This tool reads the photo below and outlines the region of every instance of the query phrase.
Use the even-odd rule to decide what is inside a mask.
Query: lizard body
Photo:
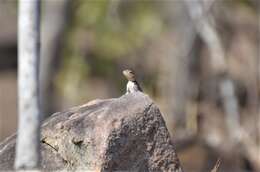
[[[134,72],[131,70],[128,69],[123,71],[123,75],[127,78],[128,81],[126,89],[126,94],[127,94],[140,91],[141,93],[142,91],[142,90],[139,84],[136,79]]]

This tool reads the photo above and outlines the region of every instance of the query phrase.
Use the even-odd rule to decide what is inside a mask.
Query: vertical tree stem
[[[40,160],[40,138],[40,130],[41,116],[39,104],[39,82],[38,78],[39,74],[40,42],[40,0],[19,0],[18,37],[18,96],[18,106],[19,112],[18,135],[16,147],[15,169],[33,169],[38,167]]]

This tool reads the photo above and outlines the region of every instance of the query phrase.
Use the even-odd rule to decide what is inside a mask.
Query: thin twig
[[[214,168],[210,171],[213,172],[218,172],[219,166],[220,168],[221,159],[219,157],[215,165],[214,164]]]

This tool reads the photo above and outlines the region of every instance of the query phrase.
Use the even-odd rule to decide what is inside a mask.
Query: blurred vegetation
[[[76,0],[71,2],[70,3],[70,11],[69,26],[66,32],[66,42],[63,51],[63,58],[61,70],[57,81],[57,88],[62,91],[64,95],[71,97],[81,86],[87,84],[86,80],[89,75],[99,77],[107,78],[113,81],[117,90],[122,89],[124,84],[120,78],[121,72],[118,75],[118,66],[120,62],[120,59],[127,57],[134,57],[130,55],[145,47],[145,43],[154,40],[159,36],[163,29],[166,29],[165,24],[160,15],[160,13],[155,12],[157,7],[157,2],[137,2],[127,1],[121,2],[118,0],[110,1],[106,0],[96,1]],[[144,82],[150,92],[154,92],[155,88],[152,86],[156,77],[148,77]],[[83,93],[81,98],[78,99],[89,97]],[[70,76],[73,76],[75,81],[71,82]],[[120,90],[121,95],[125,90]],[[135,58],[143,58],[141,55]],[[123,64],[127,64],[127,62],[122,62]],[[67,86],[63,87],[65,82]],[[91,90],[86,90],[86,92]]]
[[[133,68],[136,72],[146,93],[155,99],[163,113],[170,132],[174,131],[176,140],[181,140],[181,146],[183,141],[182,137],[187,137],[195,132],[198,143],[184,149],[181,159],[185,162],[189,162],[192,152],[196,155],[202,153],[197,163],[203,159],[210,165],[209,158],[215,157],[210,154],[211,150],[205,150],[201,143],[211,145],[205,149],[210,149],[218,147],[218,151],[225,152],[228,148],[221,148],[215,145],[226,143],[227,147],[232,146],[231,142],[226,141],[228,136],[225,127],[223,107],[217,87],[219,80],[212,75],[209,59],[210,54],[204,42],[197,38],[196,45],[189,53],[188,62],[183,57],[185,53],[178,49],[185,43],[185,27],[191,27],[189,21],[183,15],[186,9],[181,7],[181,2],[156,1],[104,0],[95,1],[79,0],[69,1],[69,16],[65,36],[65,42],[62,51],[61,65],[57,74],[56,87],[60,97],[61,109],[71,106],[81,104],[93,99],[102,98],[117,97],[124,94],[126,81],[121,74],[121,70],[125,68]],[[257,26],[256,20],[257,8],[254,0],[240,0],[236,1],[215,1],[211,12],[217,20],[216,27],[219,32],[223,44],[225,48],[230,76],[236,80],[235,84],[239,101],[257,101],[254,97],[250,100],[246,97],[257,93],[254,81],[257,77],[255,68],[256,56],[255,40],[249,35],[256,32]],[[174,102],[179,106],[178,101],[183,103],[180,115],[184,119],[185,129],[176,122],[177,113],[174,108]],[[257,115],[255,108],[248,105],[241,110],[241,120],[249,111]],[[242,161],[226,155],[227,164]],[[182,78],[186,76],[181,73],[186,70],[189,80],[183,83]],[[251,27],[251,33],[246,29],[241,28]],[[191,69],[194,64],[199,69]],[[204,165],[200,170],[204,170],[208,167]],[[181,101],[182,95],[187,96]],[[188,69],[178,69],[186,66]],[[253,58],[246,58],[245,54]],[[245,69],[250,66],[251,71]],[[185,150],[189,153],[185,156]],[[245,123],[253,122],[249,120]]]
[[[182,6],[180,1],[161,1],[157,0],[143,1],[121,0],[72,0],[68,2],[67,16],[65,16],[65,33],[61,33],[62,45],[55,50],[61,52],[55,58],[58,64],[52,77],[54,84],[53,90],[55,102],[53,111],[60,111],[67,108],[85,103],[92,99],[118,97],[125,93],[126,80],[120,72],[126,68],[132,68],[137,73],[139,81],[147,94],[155,100],[164,116],[170,132],[174,132],[174,139],[183,166],[198,171],[209,171],[219,156],[223,155],[223,169],[233,169],[230,171],[249,170],[253,168],[252,162],[243,151],[241,147],[234,146],[235,141],[230,139],[227,133],[227,127],[224,120],[225,114],[217,86],[219,79],[212,74],[210,62],[210,54],[207,46],[200,38],[196,37],[191,49],[180,51],[184,44],[189,42],[185,36],[189,35],[187,27],[191,27],[191,23],[187,16],[187,9]],[[216,0],[209,10],[215,19],[215,27],[218,32],[224,48],[228,67],[228,71],[235,84],[236,94],[238,98],[241,124],[250,134],[254,138],[259,138],[256,127],[259,117],[259,93],[260,89],[258,72],[259,50],[259,24],[258,20],[259,14],[258,0]],[[0,132],[4,131],[2,138],[13,132],[15,127],[14,119],[16,110],[11,107],[16,99],[13,89],[16,83],[15,69],[17,56],[14,50],[17,46],[16,38],[17,12],[13,16],[13,11],[8,9],[17,9],[16,1],[0,1],[0,21],[1,25],[0,38],[0,68],[1,72],[0,79],[0,86],[3,97],[0,102]],[[186,126],[176,124],[176,119],[178,115],[182,117]],[[183,139],[189,136],[186,130],[196,130],[194,135],[187,140]],[[182,106],[180,115],[174,110],[174,103],[178,107]],[[4,72],[8,67],[13,70],[12,74]],[[4,2],[12,8],[7,8],[2,5]],[[187,77],[187,82],[182,82],[184,77]],[[50,0],[42,3],[51,3],[54,1]],[[187,97],[181,101],[182,94]],[[9,118],[11,122],[3,122]],[[189,57],[185,61],[186,53]],[[10,99],[6,99],[7,94]]]

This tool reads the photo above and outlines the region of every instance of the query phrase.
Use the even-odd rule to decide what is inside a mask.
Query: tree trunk
[[[18,136],[17,141],[16,150],[15,169],[33,169],[38,167],[40,156],[39,151],[40,139],[40,129],[41,115],[39,105],[39,84],[38,80],[39,70],[40,44],[40,0],[20,0],[19,6],[18,33],[19,33],[18,40],[19,53],[18,66],[18,105],[19,111]]]
[[[55,94],[54,90],[53,77],[54,76],[59,62],[63,36],[64,31],[64,27],[67,17],[66,12],[67,14],[68,0],[62,0],[60,1],[46,1],[42,4],[43,8],[42,24],[41,35],[43,39],[41,41],[41,57],[45,57],[40,59],[40,99],[43,116],[45,118],[50,114],[54,112],[55,106],[55,102],[54,98]]]

